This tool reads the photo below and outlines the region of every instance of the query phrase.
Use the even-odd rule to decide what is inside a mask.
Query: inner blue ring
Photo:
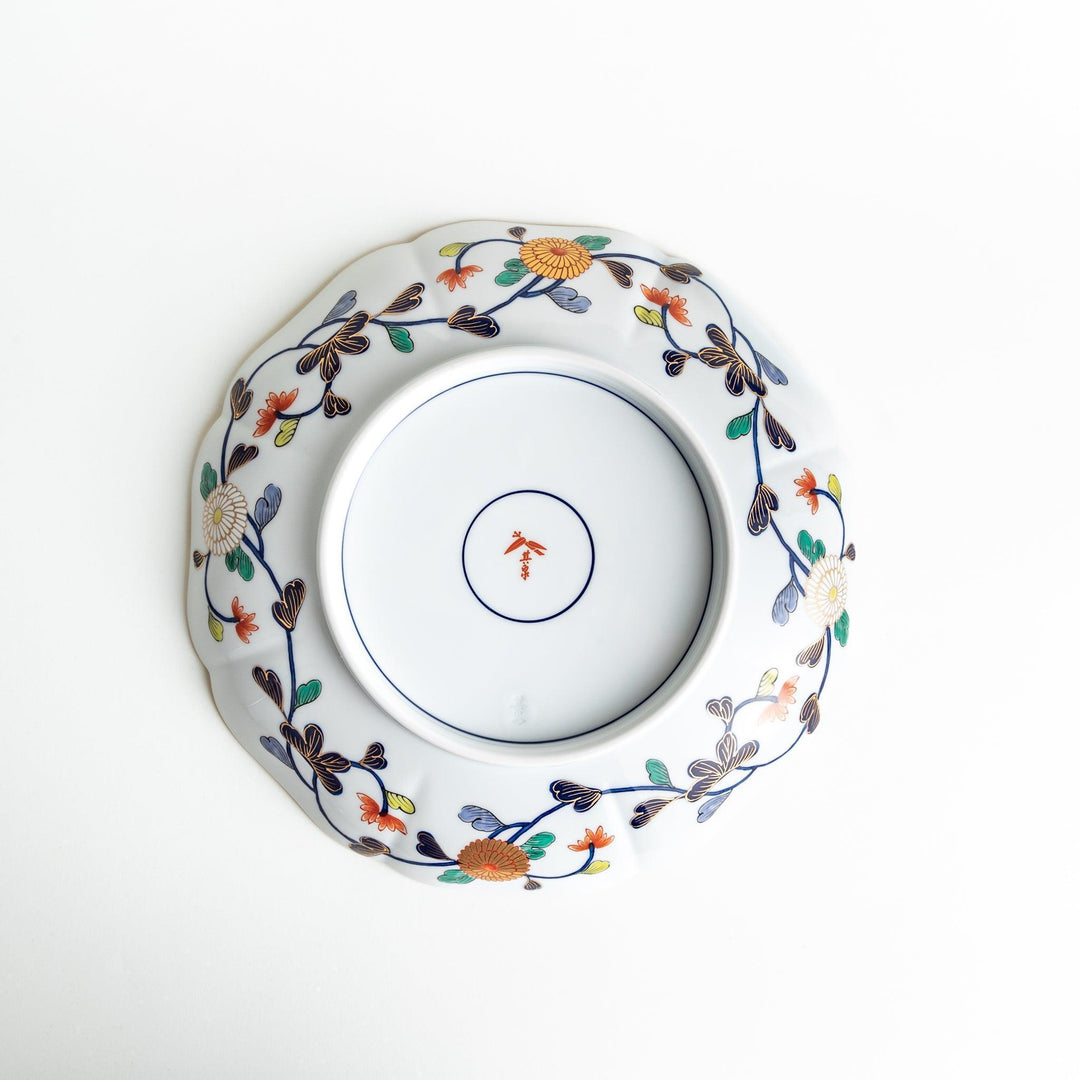
[[[549,492],[536,489],[521,489],[500,495],[491,500],[480,509],[469,524],[462,542],[461,560],[463,573],[467,584],[473,595],[482,606],[496,616],[517,623],[541,623],[556,618],[572,608],[582,597],[588,588],[595,568],[595,547],[591,532],[581,514],[566,500]],[[523,619],[504,614],[484,601],[473,586],[467,571],[465,553],[469,535],[477,520],[494,504],[508,497],[523,494],[535,494],[553,499],[567,507],[578,519],[585,531],[590,546],[590,566],[585,582],[578,594],[565,606],[553,614],[533,619]]]

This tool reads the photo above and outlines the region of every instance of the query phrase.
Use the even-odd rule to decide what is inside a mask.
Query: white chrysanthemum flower
[[[240,544],[246,525],[247,505],[242,492],[233,484],[224,481],[210,492],[204,504],[203,525],[205,539],[213,555],[224,556]]]
[[[808,611],[816,623],[824,628],[831,628],[845,611],[847,596],[847,580],[842,558],[834,555],[823,555],[811,567],[805,590],[805,598]]]

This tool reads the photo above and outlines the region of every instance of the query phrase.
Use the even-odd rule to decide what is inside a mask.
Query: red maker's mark
[[[503,554],[509,554],[519,549],[523,549],[520,559],[521,567],[520,574],[522,581],[527,581],[530,575],[530,565],[532,554],[543,556],[546,551],[544,545],[528,539],[519,531],[513,531],[513,541]]]

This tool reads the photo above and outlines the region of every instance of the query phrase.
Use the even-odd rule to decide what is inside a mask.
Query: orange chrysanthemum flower
[[[357,793],[361,804],[362,812],[361,817],[365,823],[377,825],[380,832],[388,829],[392,832],[399,832],[403,834],[407,834],[406,828],[401,820],[388,813],[381,813],[380,804],[366,794]]]
[[[593,255],[587,248],[575,241],[550,237],[545,237],[526,242],[519,248],[519,257],[529,270],[541,277],[553,280],[570,280],[583,274],[591,266]]]
[[[686,311],[686,300],[680,296],[671,296],[667,288],[658,289],[642,284],[641,289],[646,299],[662,307],[667,307],[670,315],[679,322],[687,326],[692,325]]]
[[[803,475],[794,481],[799,496],[805,497],[813,514],[817,514],[819,507],[819,496],[813,492],[817,485],[815,475],[807,468],[803,470]]]
[[[584,839],[568,845],[570,850],[579,852],[587,850],[591,847],[598,849],[605,847],[613,842],[614,837],[604,832],[603,825],[594,830],[586,828],[586,835]]]
[[[529,870],[530,860],[521,848],[509,842],[491,838],[476,840],[465,846],[458,855],[457,861],[460,869],[470,877],[486,881],[499,882],[511,881],[524,876]]]
[[[285,412],[295,400],[298,394],[298,387],[290,391],[283,391],[279,394],[272,392],[267,396],[265,408],[259,409],[259,418],[254,431],[256,437],[264,435],[272,428],[280,412]]]
[[[777,720],[786,720],[788,713],[787,706],[795,702],[795,690],[799,676],[797,675],[786,680],[782,685],[777,695],[777,702],[768,704],[761,714],[758,722],[763,724]]]
[[[243,643],[249,643],[251,634],[260,628],[254,623],[255,613],[245,612],[240,603],[238,597],[234,597],[232,601],[232,614],[237,621],[234,625],[237,634]]]
[[[468,278],[482,271],[482,267],[475,265],[467,265],[458,270],[451,268],[437,275],[436,281],[446,285],[451,292],[458,287],[464,289]]]

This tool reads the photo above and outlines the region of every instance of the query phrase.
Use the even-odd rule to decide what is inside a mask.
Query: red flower
[[[671,316],[684,325],[688,326],[692,325],[686,311],[686,300],[678,295],[671,297],[667,288],[658,289],[642,284],[641,289],[646,298],[651,302],[663,307],[667,307]]]
[[[234,597],[232,601],[232,614],[237,621],[234,625],[237,634],[243,643],[249,643],[251,634],[260,628],[254,623],[255,613],[246,613],[240,604],[238,597]]]
[[[799,676],[795,675],[786,680],[782,685],[777,695],[777,702],[768,704],[759,717],[759,723],[765,723],[777,720],[786,720],[788,713],[787,706],[795,702],[795,690]]]
[[[813,514],[817,513],[819,506],[819,496],[813,492],[817,485],[815,475],[808,469],[804,469],[802,477],[796,478],[794,482],[797,489],[797,495],[806,498]]]
[[[585,838],[568,846],[570,850],[581,852],[587,850],[591,847],[599,849],[613,843],[614,837],[604,833],[603,826],[599,826],[595,831],[587,828]]]
[[[669,308],[669,314],[679,322],[687,326],[691,326],[692,324],[686,312],[685,306],[686,300],[679,296],[673,296]]]
[[[475,265],[467,265],[458,270],[452,268],[445,271],[436,277],[437,282],[445,284],[451,292],[458,287],[464,289],[468,278],[482,271],[482,267]]]
[[[267,396],[266,407],[259,410],[259,419],[254,431],[256,437],[266,434],[273,426],[280,412],[284,412],[296,399],[298,392],[298,387],[289,392],[283,391],[279,394],[272,392]]]
[[[365,823],[377,825],[380,832],[388,829],[392,832],[399,832],[404,835],[408,832],[402,821],[396,817],[387,813],[380,813],[380,804],[366,794],[357,793],[361,803],[362,811],[361,817]]]

